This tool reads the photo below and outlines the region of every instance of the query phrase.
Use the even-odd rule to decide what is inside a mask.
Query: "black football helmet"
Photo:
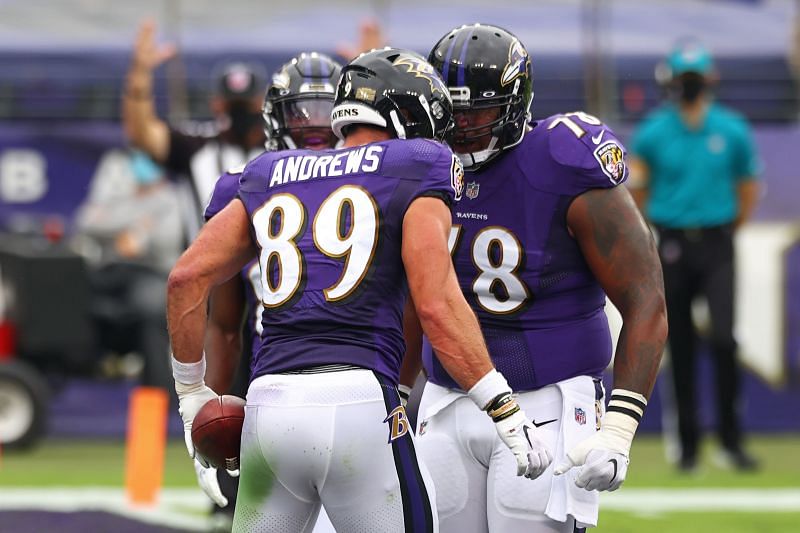
[[[461,158],[465,168],[475,170],[501,153],[521,142],[531,117],[530,110],[533,97],[531,60],[527,50],[515,36],[506,30],[492,25],[474,24],[454,29],[440,39],[430,52],[428,60],[441,75],[450,92],[456,117],[456,129],[453,140],[453,148]]]
[[[337,141],[330,128],[330,119],[336,85],[341,72],[341,65],[325,54],[313,52],[299,54],[281,67],[273,76],[265,97],[263,112],[268,150],[275,150],[301,148],[332,148]]]
[[[426,138],[447,141],[453,129],[452,106],[448,90],[434,69],[423,57],[412,51],[386,47],[361,54],[344,67],[338,84],[331,122],[332,130],[342,140],[349,125],[365,124],[386,128],[399,139]]]

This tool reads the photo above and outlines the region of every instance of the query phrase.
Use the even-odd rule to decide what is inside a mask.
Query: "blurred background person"
[[[122,117],[125,133],[131,143],[165,166],[170,174],[189,186],[190,194],[186,194],[187,202],[186,210],[187,239],[191,240],[202,223],[202,211],[209,199],[217,178],[228,169],[246,162],[263,151],[265,139],[261,111],[266,83],[265,74],[258,66],[244,62],[231,62],[217,66],[212,74],[213,84],[209,106],[214,118],[213,123],[190,123],[181,128],[169,124],[157,116],[153,96],[153,70],[176,54],[176,47],[171,44],[157,44],[155,37],[156,27],[151,19],[141,25],[137,37],[123,95]]]
[[[677,45],[657,70],[657,76],[666,83],[669,101],[646,117],[636,130],[631,141],[632,191],[639,207],[660,235],[659,252],[663,268],[669,320],[669,345],[680,442],[679,470],[694,471],[698,461],[700,434],[697,417],[697,332],[692,317],[692,304],[699,295],[707,300],[710,319],[709,342],[716,372],[717,418],[722,460],[740,470],[753,470],[758,462],[744,450],[740,416],[740,372],[734,335],[734,233],[750,218],[758,197],[759,160],[749,125],[742,115],[714,101],[712,89],[717,78],[711,53],[699,42],[687,41]]]
[[[134,364],[127,370],[119,369],[122,374],[141,372],[142,385],[161,387],[170,392],[169,344],[164,313],[166,302],[166,279],[171,268],[184,247],[176,191],[165,178],[164,170],[141,151],[133,151],[130,158],[133,187],[116,194],[92,194],[79,208],[76,216],[74,240],[77,248],[87,260],[90,285],[90,311],[102,356],[108,357],[110,352],[120,355],[135,352],[141,359],[140,366],[135,360],[110,357],[106,362]],[[114,368],[106,368],[113,374]]]

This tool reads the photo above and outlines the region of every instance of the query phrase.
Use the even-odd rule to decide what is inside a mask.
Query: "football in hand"
[[[198,412],[193,421],[191,435],[196,454],[206,459],[211,466],[232,470],[238,469],[241,437],[245,411],[245,400],[239,397],[231,395],[224,395],[208,401]]]

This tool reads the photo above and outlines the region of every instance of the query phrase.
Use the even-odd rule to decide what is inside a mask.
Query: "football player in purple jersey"
[[[203,347],[209,291],[234,276],[255,256],[260,262],[263,339],[255,355],[242,436],[240,490],[234,518],[234,531],[308,532],[322,504],[339,531],[425,532],[439,530],[431,483],[414,450],[414,439],[396,388],[403,352],[403,309],[410,294],[423,328],[444,366],[475,404],[488,413],[519,475],[536,478],[553,460],[537,437],[538,432],[517,404],[504,377],[492,367],[477,322],[458,285],[447,245],[451,224],[450,206],[463,192],[463,168],[444,142],[452,128],[452,104],[447,90],[430,64],[413,52],[387,48],[363,54],[342,69],[330,124],[344,146],[336,150],[267,152],[248,163],[241,174],[238,196],[211,219],[169,275],[167,312],[173,351],[173,371],[186,433],[201,405],[217,396],[204,382],[206,369]]]
[[[476,24],[457,28],[443,36],[430,52],[429,62],[439,71],[453,98],[456,129],[452,146],[466,167],[464,197],[454,208],[450,245],[460,287],[479,319],[492,361],[519,393],[518,400],[554,456],[554,467],[532,482],[521,483],[489,424],[471,411],[467,395],[434,355],[438,348],[433,343],[410,343],[402,376],[415,377],[421,352],[427,378],[418,414],[418,451],[430,470],[436,490],[442,532],[572,532],[597,523],[599,490],[616,490],[625,479],[630,445],[654,384],[667,330],[662,277],[653,237],[623,184],[627,176],[624,148],[607,125],[583,112],[567,113],[531,123],[532,80],[530,56],[513,34],[494,26]],[[614,386],[607,409],[600,377],[611,360],[612,342],[604,309],[606,294],[621,312],[624,323],[615,355]]]
[[[332,148],[338,140],[330,127],[330,114],[333,106],[334,92],[341,70],[341,65],[328,56],[317,52],[305,52],[297,55],[280,67],[273,76],[266,93],[263,110],[267,149],[272,151],[297,148],[319,149]],[[258,261],[253,258],[239,274],[214,289],[210,296],[209,318],[206,336],[207,370],[207,383],[211,389],[220,394],[245,395],[249,379],[251,354],[256,352],[260,343],[262,307],[260,303],[261,283]],[[195,468],[199,484],[218,507],[227,507],[230,499],[235,504],[237,483],[214,468],[207,468],[195,458]],[[238,193],[239,180],[244,164],[220,176],[203,215],[207,221],[224,208]],[[251,340],[250,345],[242,346],[243,328]]]

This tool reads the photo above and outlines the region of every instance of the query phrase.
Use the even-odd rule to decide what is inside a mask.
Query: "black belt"
[[[327,364],[285,371],[280,374],[314,374],[345,371],[356,370],[364,370],[364,368],[349,364]]]

